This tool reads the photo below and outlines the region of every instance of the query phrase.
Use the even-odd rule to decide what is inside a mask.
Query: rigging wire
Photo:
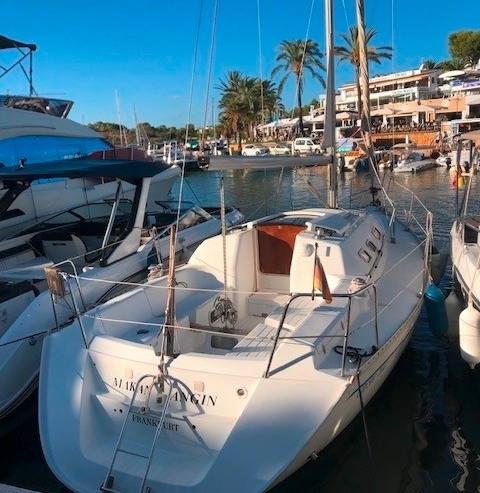
[[[300,69],[300,76],[296,82],[296,89],[294,97],[294,103],[292,107],[292,111],[291,115],[293,118],[294,111],[296,107],[299,92],[300,92],[301,81],[303,76],[303,72],[305,57],[307,41],[308,41],[309,37],[310,28],[312,20],[315,1],[316,0],[312,0],[310,12],[308,21],[307,28],[303,50],[302,59]]]
[[[201,26],[203,7],[203,0],[200,2],[200,10],[198,18],[197,28],[193,60],[191,81],[190,83],[189,102],[187,116],[187,122],[185,136],[185,142],[188,142],[193,102],[193,93],[195,82],[195,75],[198,58],[199,44],[199,39],[201,30]],[[181,203],[183,199],[185,176],[185,162],[186,156],[184,151],[183,157],[179,193],[178,205],[176,222],[175,233],[173,242],[176,252],[177,234],[181,211]]]
[[[208,112],[209,98],[209,94],[211,79],[213,63],[213,58],[215,43],[217,20],[218,4],[218,0],[216,0],[214,6],[213,18],[212,23],[212,29],[210,51],[207,73],[206,95],[205,100],[205,104],[204,117],[202,137],[201,147],[200,151],[203,152],[205,145],[205,132]]]
[[[262,124],[265,124],[264,104],[263,79],[263,72],[262,55],[261,34],[260,11],[260,0],[257,0],[257,18],[259,50],[259,58],[260,80],[261,106]]]
[[[370,439],[368,432],[367,421],[365,407],[363,399],[362,390],[362,386],[360,380],[360,375],[361,355],[358,361],[358,368],[356,373],[356,377],[358,388],[359,398],[360,402],[362,419],[365,432],[365,437],[370,461],[372,465],[372,473],[374,478],[375,490],[378,493],[381,491],[379,487],[378,479],[374,465],[373,451],[371,446]]]

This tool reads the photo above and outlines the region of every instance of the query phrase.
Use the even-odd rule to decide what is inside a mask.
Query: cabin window
[[[371,251],[376,252],[377,250],[377,248],[373,242],[369,240],[367,240],[366,243],[367,246]]]
[[[372,228],[372,233],[374,237],[380,240],[381,238],[381,232],[375,227]]]
[[[364,250],[362,249],[358,252],[359,254],[359,255],[362,259],[363,260],[367,263],[369,263],[370,262],[372,258],[370,254]]]

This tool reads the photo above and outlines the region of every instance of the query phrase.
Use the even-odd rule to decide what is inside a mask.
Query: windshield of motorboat
[[[110,217],[114,203],[114,200],[104,200],[104,201],[87,204],[61,212],[22,231],[14,235],[14,237],[19,237],[36,233],[47,230],[54,227],[71,226],[82,223],[96,222],[107,223]],[[116,213],[116,219],[120,220],[129,218],[132,210],[132,202],[126,199],[122,199],[119,204]]]
[[[9,94],[7,95],[0,95],[0,106],[38,112],[66,119],[74,103],[73,101],[53,98],[48,98],[37,96],[18,96]]]
[[[214,218],[199,206],[192,206],[188,209],[182,210],[177,226],[177,232],[205,222]],[[158,237],[164,237],[170,235],[170,226],[177,224],[177,212],[174,210],[169,212],[152,213],[148,213],[149,217],[154,218],[154,223],[158,230]]]
[[[32,136],[19,136],[0,140],[0,162],[5,166],[18,166],[21,160],[25,164],[33,164],[57,161],[82,157],[96,151],[111,149],[112,145],[100,137],[30,135]]]

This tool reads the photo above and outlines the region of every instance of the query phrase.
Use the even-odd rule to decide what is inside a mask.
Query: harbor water
[[[378,394],[344,432],[313,460],[271,491],[275,493],[309,492],[336,493],[417,493],[480,492],[480,369],[472,370],[461,358],[456,341],[446,336],[437,337],[430,331],[425,310],[423,310],[411,340],[399,363]],[[227,204],[238,206],[248,220],[283,210],[327,205],[328,169],[322,166],[308,168],[211,170],[187,174],[182,185],[177,184],[172,192],[173,199],[182,194],[184,200],[192,200],[203,205],[219,204],[221,188]],[[36,393],[15,414],[0,424],[0,482],[46,493],[68,493],[68,489],[57,481],[43,459],[38,431]],[[417,193],[428,209],[434,213],[434,240],[439,251],[448,249],[450,227],[455,214],[458,195],[447,167],[440,167],[414,175],[403,174],[394,178]],[[350,196],[370,182],[367,174],[346,173],[339,176],[339,205],[349,207]],[[439,286],[447,293],[451,283],[451,270],[449,265]],[[474,178],[473,197],[479,197],[480,175]]]

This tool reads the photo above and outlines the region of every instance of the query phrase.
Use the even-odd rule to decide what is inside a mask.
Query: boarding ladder
[[[105,480],[100,489],[103,493],[132,493],[134,492],[118,489],[114,485],[115,478],[112,474],[120,453],[145,459],[145,467],[138,493],[150,493],[150,488],[144,489],[152,461],[153,454],[161,432],[172,396],[173,383],[170,382],[168,394],[166,395],[162,392],[158,399],[164,402],[164,406],[157,424],[148,455],[140,454],[123,446],[122,442],[129,425],[132,421],[130,419],[134,413],[146,414],[149,410],[148,404],[151,391],[153,387],[159,384],[163,386],[168,377],[161,375],[145,374],[137,381],[120,433],[111,462]],[[134,406],[134,404],[138,390],[142,381],[148,378],[152,378],[153,382],[149,389],[146,398],[145,406]]]

